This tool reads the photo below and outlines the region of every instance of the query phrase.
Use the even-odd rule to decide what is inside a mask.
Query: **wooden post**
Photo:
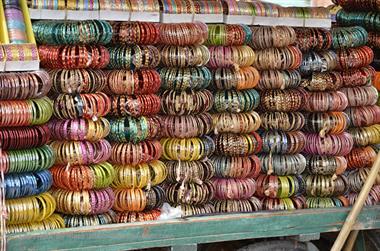
[[[342,248],[347,238],[350,233],[352,228],[356,221],[357,217],[361,211],[371,189],[377,177],[380,170],[380,152],[379,152],[367,178],[357,199],[352,209],[347,217],[343,226],[331,250],[332,251],[338,251],[342,250]]]
[[[343,251],[352,251],[356,241],[359,231],[360,230],[355,230],[351,232],[345,245]]]

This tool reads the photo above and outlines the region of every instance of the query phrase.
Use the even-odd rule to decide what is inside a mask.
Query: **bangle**
[[[234,213],[249,212],[253,212],[262,210],[262,206],[263,206],[262,202],[257,198],[256,197],[252,197],[248,199],[236,200],[215,200],[213,203],[215,207],[215,211],[221,213]]]
[[[221,2],[218,2],[210,0],[195,0],[193,1],[195,10],[195,14],[223,14],[223,7]]]
[[[153,186],[151,189],[146,192],[147,200],[146,206],[145,207],[145,211],[153,210],[154,209],[158,209],[162,208],[163,204],[165,201],[165,191],[159,186]]]
[[[152,45],[157,43],[159,39],[160,25],[154,23],[146,22],[115,22],[111,24],[113,33],[112,36],[112,44],[122,44],[135,45],[137,44],[142,45]]]
[[[147,194],[144,190],[137,188],[133,188],[135,189],[114,189],[115,197],[115,202],[113,205],[113,209],[120,212],[127,211],[141,212],[145,209],[147,202]]]
[[[83,165],[79,166],[63,166],[57,165],[52,167],[50,170],[51,171],[55,187],[67,190],[73,191],[77,191],[95,189],[100,189],[108,187],[112,182],[115,176],[115,172],[114,167],[110,164],[106,162],[103,162],[98,164],[93,164],[86,166]]]
[[[336,52],[329,50],[325,50],[327,51],[314,52],[316,51],[310,51],[302,55],[302,62],[300,66],[299,70],[302,76],[309,76],[317,72],[322,72],[331,71],[335,69],[339,63],[338,62],[338,57]]]
[[[141,212],[119,212],[117,213],[115,222],[118,223],[129,223],[138,222],[153,221],[158,220],[161,214],[161,211],[156,209],[154,210],[147,211]]]
[[[310,154],[321,155],[340,156],[344,156],[350,153],[354,144],[354,140],[350,133],[344,132],[345,133],[333,135],[328,134],[322,137],[318,134],[314,133],[309,133],[305,134],[306,136],[306,144],[304,150],[305,153]]]
[[[148,94],[146,95],[137,95],[125,96],[127,95],[113,96],[111,98],[111,108],[110,115],[118,117],[122,117],[129,116],[136,117],[152,115],[159,113],[160,109],[160,97],[155,94]]]
[[[168,184],[164,187],[163,187],[166,193],[166,198],[169,203],[173,205],[189,204],[194,205],[202,205],[206,203],[211,200],[214,196],[215,190],[213,183],[208,181],[201,184],[191,183],[186,183],[182,184],[180,183]]]
[[[178,91],[193,90],[195,91],[205,89],[209,86],[213,78],[213,77],[210,71],[207,67],[202,66],[200,67],[184,67],[180,68],[172,67],[163,67],[158,70],[161,78],[161,88],[167,90],[174,90]]]
[[[158,29],[159,33],[159,43],[161,44],[182,46],[187,45],[198,45],[203,44],[206,40],[208,36],[208,30],[207,26],[203,23],[199,22],[192,23],[188,23],[168,24],[163,24],[165,23],[160,24]]]
[[[349,104],[348,101],[348,96],[342,91],[331,91],[327,92],[305,92],[306,97],[305,102],[303,108],[306,111],[311,112],[315,112],[338,111],[344,111]]]
[[[345,176],[341,175],[336,176],[336,179],[329,175],[306,175],[304,178],[306,185],[306,192],[307,196],[312,197],[333,197],[340,196],[347,192],[348,187],[347,186],[347,179]]]
[[[355,145],[358,146],[364,146],[378,144],[380,143],[380,126],[379,124],[375,124],[367,127],[355,128],[349,128],[347,133],[351,134]]]
[[[181,216],[184,217],[188,216],[201,215],[209,215],[215,213],[215,209],[214,205],[207,203],[203,205],[194,205],[182,204],[180,205],[182,214]]]
[[[368,40],[368,34],[366,30],[362,27],[360,26],[355,26],[351,27],[336,27],[332,28],[331,32],[332,34],[332,47],[335,49],[342,49],[347,48],[358,47],[366,45]]]
[[[161,125],[162,130],[161,135],[162,137],[177,138],[187,138],[200,137],[208,134],[212,131],[213,125],[213,119],[210,114],[205,112],[206,113],[201,113],[197,115],[175,116],[170,115],[166,116],[162,116]]]
[[[214,132],[215,134],[224,133],[235,133],[239,134],[240,133],[244,134],[252,132],[258,130],[261,124],[261,119],[259,114],[254,111],[244,113],[220,113],[212,115]]]
[[[380,186],[378,185],[372,187],[366,200],[365,201],[364,205],[367,206],[373,206],[377,205],[380,201]],[[350,193],[346,195],[346,197],[349,201],[350,206],[354,205],[358,197],[359,193]]]
[[[260,114],[261,120],[261,127],[265,129],[266,130],[272,130],[291,131],[295,131],[300,130],[304,127],[305,123],[305,118],[303,114],[299,112],[266,112]]]
[[[90,190],[72,191],[54,188],[50,191],[52,195],[56,201],[57,205],[56,211],[61,213],[73,215],[92,215],[105,213],[109,211],[113,205],[115,201],[115,195],[112,189],[108,188],[96,190]]]
[[[353,172],[349,172],[347,177],[349,190],[358,193],[360,193],[361,190],[370,173],[371,168],[369,167],[365,167],[367,168],[358,168],[351,171]],[[379,185],[380,185],[380,174],[378,173],[375,181],[374,186]]]
[[[297,35],[294,29],[290,27],[286,26],[279,26],[271,27],[267,26],[267,27],[263,26],[263,27],[252,26],[250,27],[252,34],[250,44],[254,50],[260,50],[270,48],[279,48],[286,47],[295,43],[296,41]]]
[[[259,50],[255,52],[256,56],[253,57],[253,61],[250,65],[254,67],[259,70],[295,70],[301,66],[302,58],[302,53],[297,47],[293,46],[287,46],[289,47],[277,48],[270,48]]]
[[[307,163],[306,158],[301,154],[280,154],[282,155],[276,154],[268,154],[265,153],[257,155],[261,163],[261,171],[269,175],[273,174],[278,175],[293,175],[302,174],[306,167]]]
[[[183,115],[198,114],[203,113],[209,111],[212,107],[214,98],[212,93],[208,90],[197,91],[197,92],[191,90],[183,91],[174,91],[168,90],[161,93],[160,98],[161,96],[161,110],[164,114],[169,115],[174,115],[179,116]]]
[[[304,104],[305,100],[305,92],[300,89],[289,89],[287,90],[266,90],[262,92],[260,96],[261,102],[261,107],[266,111],[270,111],[291,112],[296,111],[301,109]]]
[[[111,224],[115,222],[116,216],[115,212],[111,210],[101,214],[91,215],[63,215],[64,223],[64,224],[66,228],[79,227],[92,226],[96,226],[108,224]]]
[[[265,70],[260,72],[260,79],[256,88],[263,91],[267,89],[281,89],[296,88],[300,86],[301,84],[301,74],[296,70]]]
[[[209,51],[210,55],[209,60],[207,66],[210,68],[220,68],[220,67],[224,68],[235,67],[235,68],[242,67],[247,67],[253,65],[257,69],[259,68],[252,64],[258,56],[256,52],[250,47],[246,45],[240,46],[213,46],[209,47]]]
[[[351,169],[363,168],[372,166],[376,158],[376,151],[370,146],[366,146],[368,147],[353,148],[351,152],[347,155],[345,157],[347,160],[348,164],[348,168]]]
[[[267,153],[284,154],[296,154],[302,152],[305,146],[305,142],[306,138],[303,132],[301,131],[284,132],[278,131],[264,131],[259,134],[262,139],[263,143],[262,151]]]
[[[379,2],[371,0],[367,1],[361,0],[334,0],[334,2],[336,5],[340,5],[344,10],[361,11],[368,11],[379,10],[380,8]]]
[[[333,40],[331,32],[329,30],[321,28],[295,28],[295,33],[296,31],[297,38],[295,42],[300,49],[301,51],[306,52],[311,50],[318,51],[327,50],[331,47]]]
[[[205,44],[212,45],[235,46],[244,45],[252,36],[252,32],[248,26],[236,24],[209,24],[208,27],[208,38]]]
[[[349,202],[348,201],[345,197],[341,196],[337,197],[330,198],[314,197],[307,197],[306,200],[306,207],[309,208],[324,208],[343,207],[347,207],[349,206]]]
[[[306,88],[310,91],[335,91],[341,88],[344,84],[344,80],[342,75],[341,72],[322,72],[324,73],[314,72],[316,73],[312,73],[311,78],[307,79],[303,81],[302,86]]]
[[[161,58],[159,51],[156,47],[149,45],[135,45],[131,46],[127,45],[115,45],[117,46],[108,47],[110,58],[108,66],[109,69],[129,69],[133,70],[136,69],[149,68],[153,68],[157,67],[160,62]]]
[[[341,156],[330,156],[310,155],[306,155],[307,163],[306,169],[307,173],[314,175],[334,175],[334,174],[338,175],[343,174],[347,167],[348,162],[345,157]]]
[[[103,162],[109,159],[111,155],[111,144],[106,140],[102,139],[96,142],[82,141],[52,141],[50,144],[55,154],[56,158],[55,164],[60,165],[82,165],[95,164]]]
[[[240,91],[232,90],[220,90],[215,92],[214,99],[214,108],[218,113],[229,112],[234,113],[247,112],[251,111],[255,109],[259,106],[260,102],[260,96],[258,92],[254,89],[247,90]]]
[[[225,133],[217,135],[213,137],[216,147],[215,154],[219,155],[236,156],[247,156],[258,153],[262,150],[263,143],[261,137],[256,132],[252,132],[249,134],[244,134],[238,135],[240,134]]]
[[[213,177],[215,172],[212,160],[203,160],[199,161],[165,161],[167,168],[167,176],[166,181],[170,183],[185,182],[191,182],[201,184],[205,181],[209,180]]]
[[[348,127],[351,120],[347,113],[347,109],[345,112],[334,112],[312,113],[306,113],[306,123],[304,127],[304,131],[318,133],[322,136],[329,134],[339,134],[344,132]]]
[[[376,73],[375,69],[371,66],[367,66],[361,68],[355,69],[351,69],[339,72],[339,74],[341,74],[343,81],[344,88],[345,87],[351,87],[362,86],[367,85],[371,83],[376,86]]]
[[[282,210],[280,211],[289,210],[302,209],[306,208],[306,198],[301,195],[302,196],[296,196],[289,198],[270,198],[266,197],[262,199],[262,204],[263,210],[277,210],[275,211]]]
[[[257,86],[259,82],[260,76],[259,72],[254,68],[249,66],[247,67],[242,67],[238,69],[226,68],[218,68],[213,71],[213,86],[218,89],[223,90],[228,90],[232,89],[241,90],[251,89]]]
[[[206,46],[202,45],[193,45],[181,46],[167,45],[163,45],[158,48],[160,52],[161,56],[161,62],[163,66],[170,67],[199,67],[207,64],[210,58],[210,54],[209,50]]]
[[[369,126],[375,124],[379,124],[380,122],[380,107],[376,105],[372,105],[374,106],[364,106],[352,107],[348,108],[345,110],[345,114],[347,114],[350,127],[362,127]]]
[[[217,156],[212,156],[210,159],[215,169],[215,173],[214,177],[223,178],[234,178],[238,179],[253,178],[257,178],[261,170],[261,165],[260,161],[258,157],[254,155],[249,155],[251,156],[243,157]]]
[[[64,221],[60,215],[56,214],[52,214],[51,216],[39,222],[22,223],[18,224],[10,224],[6,226],[6,234],[12,234],[28,232],[42,230],[50,230],[64,228],[65,226]]]
[[[378,99],[378,93],[377,89],[373,86],[364,87],[343,88],[340,90],[347,96],[348,102],[348,106],[352,107],[355,106],[368,106],[375,105]]]
[[[161,146],[160,142],[155,140],[156,141],[144,141],[136,144],[130,143],[112,143],[111,156],[109,159],[111,163],[115,164],[124,165],[136,165],[149,162],[156,160],[160,158],[163,151],[163,146]]]
[[[298,194],[302,194],[304,186],[302,176],[282,176],[266,175],[262,174],[256,179],[257,185],[256,195],[260,197],[281,198],[288,198]]]
[[[373,61],[374,57],[374,53],[372,49],[366,46],[361,46],[361,47],[342,49],[337,50],[337,56],[338,60],[337,69],[340,70],[347,70],[351,68],[361,68],[367,66]]]
[[[0,128],[0,145],[2,150],[10,150],[25,149],[39,147],[45,145],[49,141],[50,137],[50,133],[49,129],[47,125],[40,125],[42,126],[26,127],[2,128]]]
[[[214,198],[218,200],[235,200],[248,199],[252,197],[256,190],[256,183],[254,179],[246,178],[248,179],[227,179],[213,178],[212,182],[215,189],[215,194]]]

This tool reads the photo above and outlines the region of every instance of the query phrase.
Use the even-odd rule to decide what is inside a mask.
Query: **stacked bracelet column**
[[[262,210],[261,200],[253,196],[256,190],[256,179],[260,172],[260,161],[256,154],[262,150],[262,139],[256,131],[260,126],[260,115],[254,111],[260,103],[259,93],[254,89],[258,84],[260,76],[258,71],[251,65],[255,57],[254,51],[246,44],[251,38],[252,33],[249,27],[244,25],[219,25],[209,25],[208,39],[206,43],[208,44],[211,56],[208,66],[211,70],[213,77],[212,84],[209,89],[213,91],[214,96],[213,119],[213,138],[215,142],[216,149],[211,161],[215,169],[215,174],[212,182],[215,188],[215,194],[213,202],[216,212],[249,212]]]
[[[49,168],[54,164],[54,154],[52,148],[45,144],[50,140],[50,132],[47,123],[53,112],[51,100],[45,96],[51,88],[51,80],[47,72],[43,71],[34,71],[36,72],[4,73],[0,74],[0,165],[1,201],[5,196],[5,205],[1,204],[0,215],[7,215],[5,233],[25,232],[30,231],[62,228],[64,225],[62,217],[54,213],[56,206],[56,201],[48,191],[52,185],[53,179]]]
[[[41,64],[45,67],[49,67],[48,71],[53,82],[52,95],[54,99],[54,119],[48,124],[53,138],[50,144],[56,156],[55,164],[52,169],[53,181],[52,194],[57,202],[57,212],[63,214],[66,227],[95,226],[114,222],[115,214],[111,209],[114,203],[115,195],[110,187],[115,175],[114,167],[107,161],[111,155],[111,145],[105,138],[110,132],[110,123],[105,117],[111,109],[111,102],[108,96],[102,92],[106,84],[106,75],[102,68],[106,67],[109,61],[109,51],[102,44],[110,43],[112,31],[110,24],[104,21],[78,21],[72,22],[56,21],[54,22],[37,22],[34,26],[34,30],[39,41],[44,44],[39,46]]]
[[[263,144],[262,153],[258,155],[261,165],[261,173],[256,180],[257,184],[256,195],[261,198],[264,210],[287,210],[305,208],[305,200],[303,196],[304,184],[301,174],[306,166],[306,159],[301,153],[305,146],[305,134],[301,131],[305,122],[305,118],[299,111],[305,101],[305,94],[300,85],[301,76],[297,68],[301,65],[302,53],[296,46],[292,45],[296,40],[296,34],[293,28],[287,27],[251,27],[252,37],[250,44],[256,55],[252,65],[259,70],[261,76],[258,86],[260,93],[260,115],[262,120],[260,134]]]
[[[202,23],[182,23],[178,24],[160,24],[160,38],[161,66],[159,70],[162,81],[161,104],[162,120],[162,137],[161,142],[163,149],[162,157],[168,168],[168,177],[164,187],[167,201],[171,206],[181,206],[183,216],[214,213],[214,207],[210,202],[214,195],[214,187],[210,180],[214,173],[214,167],[208,157],[214,152],[215,146],[212,138],[208,136],[212,128],[212,119],[208,111],[212,108],[213,102],[212,93],[206,89],[211,82],[211,73],[204,65],[209,61],[210,55],[208,48],[202,44],[207,37],[207,26]]]
[[[160,61],[160,55],[155,45],[158,40],[158,26],[152,23],[134,22],[119,22],[113,24],[114,32],[112,40],[114,44],[110,47],[111,55],[111,62],[110,66],[113,70],[108,71],[107,92],[111,96],[111,107],[110,120],[111,130],[108,138],[111,142],[112,152],[110,160],[115,167],[116,175],[112,185],[115,195],[115,203],[113,207],[116,212],[116,222],[121,223],[156,220],[160,215],[160,210],[165,198],[164,192],[160,185],[165,180],[167,173],[166,165],[160,159],[162,152],[162,147],[158,139],[161,128],[161,121],[157,115],[160,110],[160,99],[157,93],[161,84],[160,75],[154,68]],[[123,64],[117,61],[121,59],[131,63]],[[121,50],[125,52],[120,59]]]

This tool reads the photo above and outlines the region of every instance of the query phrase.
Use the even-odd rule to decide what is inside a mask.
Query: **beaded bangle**
[[[259,154],[258,157],[261,163],[261,171],[269,175],[273,174],[278,175],[291,175],[302,174],[306,167],[307,162],[305,157],[301,154],[292,154],[294,155],[284,154],[280,155],[274,154],[275,155],[269,154]]]
[[[116,22],[111,24],[113,33],[112,34],[112,44],[126,44],[133,45],[137,44],[144,45],[150,45],[155,44],[159,41],[159,36],[160,26],[156,24],[147,22]]]
[[[302,196],[293,196],[295,197],[287,198],[269,198],[267,197],[262,199],[263,210],[281,210],[281,211],[285,210],[289,210],[302,209],[306,208],[306,200],[307,199]]]
[[[253,59],[252,66],[259,70],[292,70],[296,69],[301,66],[302,58],[302,53],[297,47],[293,46],[290,46],[282,48],[271,48],[255,51],[256,55]]]
[[[10,224],[6,226],[6,233],[9,234],[21,233],[34,231],[43,230],[50,230],[64,228],[65,226],[64,221],[60,215],[56,214],[52,214],[51,216],[42,221],[38,222],[25,223],[17,224]]]
[[[130,69],[153,68],[157,67],[160,62],[161,58],[159,51],[156,47],[148,45],[140,45],[142,46],[135,45],[131,46],[127,45],[118,45],[116,46],[108,47],[110,55],[110,60],[108,66],[109,69]]]
[[[27,100],[6,100],[0,101],[0,126],[4,127],[7,126],[12,127],[17,126],[21,126],[40,125],[44,124],[49,120],[53,113],[52,106],[52,102],[49,98],[45,97],[46,98]]]
[[[74,191],[88,190],[93,189],[99,189],[108,187],[112,182],[115,176],[115,171],[112,165],[106,162],[102,162],[102,163],[85,166],[81,165],[82,166],[53,166],[50,170],[52,174],[54,182],[54,186],[58,188]]]
[[[236,156],[247,156],[258,153],[262,150],[263,143],[261,137],[256,132],[252,132],[249,134],[244,134],[238,135],[240,134],[225,133],[217,135],[213,137],[216,147],[215,154],[219,155]]]
[[[163,151],[163,147],[159,141],[144,141],[136,144],[130,143],[112,143],[112,151],[110,159],[109,159],[111,163],[115,164],[124,165],[136,165],[156,160],[160,158]]]
[[[111,224],[115,222],[116,216],[115,212],[111,210],[108,211],[102,214],[92,215],[63,215],[64,223],[65,227],[70,228],[75,227],[96,226],[108,224]]]
[[[244,134],[252,132],[258,130],[261,124],[261,119],[259,114],[254,111],[244,113],[220,113],[212,115],[214,132],[215,134],[224,133],[240,133]]]
[[[162,126],[161,123],[165,122],[160,121],[160,117],[146,117],[142,116],[137,118],[129,117],[120,118],[116,119],[110,119],[111,128],[110,133],[108,137],[110,141],[139,143],[145,140],[150,140],[154,139],[160,135]]]
[[[37,222],[42,221],[46,219],[51,216],[56,208],[56,203],[53,196],[46,192],[39,195],[35,196],[13,199],[6,200],[5,203],[6,210],[8,215],[7,220],[7,224],[19,224]]]
[[[306,113],[306,123],[304,129],[305,131],[318,133],[322,136],[329,134],[338,134],[342,133],[347,129],[349,124],[351,120],[345,112],[327,112],[323,113]]]
[[[332,44],[332,35],[330,31],[326,29],[320,28],[296,28],[295,31],[297,35],[297,39],[295,43],[297,44],[301,51],[306,52],[310,50],[312,50],[317,51],[326,50],[330,48]]]
[[[372,62],[374,58],[374,54],[371,48],[370,48],[366,46],[362,46],[362,47],[343,49],[338,50],[337,53],[338,60],[337,69],[340,70],[347,70],[353,68],[359,68],[367,66]]]
[[[153,115],[157,114],[160,110],[160,97],[155,94],[149,94],[145,95],[137,95],[125,96],[127,95],[113,96],[111,98],[111,108],[110,115],[118,117],[123,117],[128,116],[137,117],[144,116]]]
[[[344,173],[347,167],[347,161],[345,157],[341,156],[330,156],[310,155],[306,155],[307,163],[306,169],[307,173],[315,175],[334,175],[334,174],[338,175]]]
[[[207,181],[200,184],[192,183],[188,183],[180,184],[182,183],[169,184],[164,187],[166,194],[166,198],[169,203],[173,205],[187,204],[196,205],[201,205],[205,204],[213,198],[214,198],[215,190],[213,183]]]
[[[243,157],[217,156],[212,156],[210,159],[215,169],[215,173],[214,177],[223,178],[234,178],[238,179],[253,178],[257,178],[261,170],[261,165],[260,161],[258,157],[254,155],[249,155],[251,156]]]
[[[347,96],[348,102],[348,106],[352,107],[355,106],[368,106],[375,105],[378,99],[378,93],[377,89],[373,86],[364,87],[344,88],[340,90]]]
[[[166,160],[194,161],[203,159],[211,155],[215,150],[215,144],[213,140],[207,136],[203,136],[205,137],[199,138],[180,139],[174,138],[163,138],[160,142],[162,146],[163,151],[162,158]]]
[[[348,131],[352,136],[355,145],[358,146],[365,146],[369,145],[378,144],[380,143],[380,125],[376,124],[371,126],[358,128],[352,128],[348,129]]]
[[[350,125],[352,127],[358,127],[369,126],[375,124],[379,124],[380,122],[380,107],[376,105],[372,106],[363,106],[347,108],[345,111],[349,119]]]
[[[254,68],[249,66],[250,67],[242,67],[237,70],[230,68],[218,68],[213,71],[213,86],[221,90],[226,90],[233,89],[240,90],[251,89],[257,86],[259,82],[260,77],[260,73]]]
[[[100,117],[95,121],[87,119],[55,120],[50,121],[48,125],[51,133],[51,139],[56,140],[63,140],[80,141],[85,140],[94,142],[102,139],[106,137],[110,132],[110,124],[107,119]]]
[[[34,172],[47,169],[53,165],[55,160],[55,156],[53,151],[51,147],[46,145],[41,147],[23,150],[19,150],[1,151],[0,154],[0,163],[5,173],[15,173]]]
[[[160,68],[159,71],[162,83],[161,82],[161,87],[166,90],[175,90],[179,91],[192,90],[201,90],[207,88],[210,84],[210,83],[213,78],[210,71],[207,67],[201,66],[203,67],[194,67],[170,68],[168,67]]]
[[[148,189],[152,186],[158,185],[164,181],[167,175],[166,165],[162,162],[158,160],[153,161],[148,163],[143,163],[136,165],[114,165],[116,174],[112,186],[114,188],[126,189],[137,188],[143,188],[148,187]]]
[[[197,92],[189,90],[185,91],[168,91],[161,92],[160,98],[161,96],[161,110],[164,114],[169,115],[175,115],[179,116],[182,115],[197,114],[209,111],[212,107],[214,98],[212,93],[208,90],[197,91]]]
[[[102,91],[106,85],[107,81],[107,75],[102,70],[80,69],[64,70],[66,69],[56,69],[48,71],[53,83],[52,89],[55,93],[60,94],[64,93],[68,94],[87,93],[91,93],[95,92]]]
[[[115,195],[112,189],[108,188],[97,190],[92,190],[72,191],[55,188],[50,191],[52,195],[56,201],[57,205],[56,211],[62,213],[73,215],[92,215],[105,213],[110,210],[115,201]]]
[[[370,66],[366,66],[358,69],[350,69],[342,72],[338,72],[342,75],[343,81],[343,85],[346,87],[351,87],[367,85],[371,83],[372,82],[375,86],[376,72],[374,68]]]
[[[49,91],[52,85],[49,75],[46,71],[40,70],[39,71],[29,72],[7,73],[2,73],[0,76],[0,100],[13,100],[18,99],[20,100],[41,98],[46,95]]]
[[[244,200],[215,200],[213,203],[215,207],[215,211],[217,212],[224,213],[234,213],[249,212],[253,212],[262,210],[262,203],[259,199],[255,197],[251,197],[251,198]]]
[[[305,123],[305,119],[303,114],[299,112],[265,112],[267,113],[262,113],[260,114],[261,120],[261,127],[266,130],[271,130],[292,131],[300,130],[304,127]]]
[[[351,152],[347,155],[345,157],[347,160],[349,169],[363,168],[372,166],[376,158],[376,151],[370,146],[366,146],[368,147],[353,148]]]
[[[256,190],[256,183],[254,179],[247,178],[245,179],[227,179],[213,178],[212,182],[215,188],[215,199],[224,200],[233,200],[248,199],[253,196]]]
[[[214,108],[218,113],[227,112],[236,113],[252,111],[258,107],[260,103],[260,96],[257,91],[253,89],[240,91],[232,90],[223,90],[217,91],[214,95]]]
[[[106,140],[102,139],[96,142],[82,141],[54,141],[50,143],[50,145],[55,153],[56,159],[55,164],[62,165],[68,165],[66,164],[75,165],[84,165],[100,163],[105,161],[109,159],[111,155],[111,145]]]
[[[169,116],[163,116],[161,122],[161,129],[162,127],[161,135],[162,137],[181,138],[187,138],[200,137],[208,134],[212,131],[213,125],[213,119],[209,113],[202,113],[197,115],[175,116],[167,115]]]
[[[46,144],[50,138],[50,133],[49,129],[47,125],[41,125],[43,126],[26,127],[4,128],[0,128],[0,145],[2,150],[23,149],[39,147]]]
[[[317,52],[312,51],[305,53],[302,58],[302,62],[299,69],[301,75],[305,76],[309,76],[316,72],[322,72],[331,71],[335,69],[339,63],[338,60],[337,54],[333,51],[325,51]]]
[[[214,175],[214,169],[213,162],[209,160],[204,160],[200,161],[185,161],[181,162],[177,161],[165,161],[167,168],[168,175],[167,176],[166,181],[170,183],[183,182],[192,182],[200,184],[211,179]]]
[[[262,92],[260,96],[261,102],[261,107],[266,111],[271,111],[290,112],[299,110],[304,104],[305,98],[305,92],[300,89],[291,89],[287,90],[267,90]]]
[[[331,198],[307,197],[306,200],[306,207],[309,208],[324,208],[343,207],[347,207],[349,206],[349,202],[348,201],[345,197],[341,196],[339,197],[335,198]]]
[[[306,88],[310,91],[334,91],[339,89],[343,86],[344,82],[344,80],[341,73],[339,72],[325,72],[321,73],[317,72],[316,73],[312,73],[311,78],[307,79],[302,82],[302,86]]]
[[[272,89],[279,89],[296,88],[300,86],[301,82],[301,74],[296,70],[285,70],[281,71],[277,70],[265,70],[260,72],[260,79],[257,86],[257,89],[261,90]]]
[[[51,174],[48,170],[43,170],[33,173],[11,174],[5,175],[5,181],[4,179],[5,187],[5,199],[12,199],[40,194],[46,192],[51,187],[53,180]]]
[[[352,27],[335,27],[331,29],[333,44],[332,42],[332,47],[335,49],[340,49],[356,47],[363,46],[367,44],[368,38],[368,34],[366,30],[362,27],[360,26],[356,26]]]
[[[260,50],[268,48],[280,48],[285,47],[291,45],[295,43],[297,38],[295,30],[293,28],[286,26],[263,27],[251,26],[250,28],[252,33],[251,40],[249,44],[251,45],[253,49],[258,49]]]
[[[166,24],[160,24],[158,29],[159,31],[159,44],[176,45],[182,46],[185,45],[192,45],[203,44],[206,40],[208,35],[208,31],[207,27],[204,23],[198,22],[190,23]]]
[[[329,134],[322,137],[319,134],[311,133],[306,134],[306,144],[304,150],[304,152],[308,154],[325,155],[336,156],[336,155],[340,156],[344,156],[348,154],[351,150],[353,146],[354,142],[353,136],[351,134],[344,132],[345,133],[334,135]]]
[[[302,152],[305,146],[306,141],[305,135],[300,131],[285,132],[279,131],[264,131],[260,133],[260,137],[261,137],[263,142],[263,146],[262,151],[267,153],[284,154],[294,154]]]
[[[210,57],[207,66],[210,68],[217,68],[224,67],[222,68],[235,67],[247,67],[252,65],[257,57],[258,56],[252,48],[246,45],[241,46],[213,46],[209,48]]]
[[[282,176],[266,175],[262,174],[256,179],[257,185],[256,195],[260,197],[281,198],[288,198],[299,193],[302,194],[304,189],[304,184],[303,180],[301,176]]]
[[[215,213],[215,209],[214,205],[206,203],[207,204],[201,205],[194,205],[182,204],[180,205],[183,218],[184,217],[188,216],[201,215],[207,215]]]
[[[141,222],[158,220],[161,214],[161,211],[159,210],[150,210],[152,211],[134,212],[119,212],[117,213],[115,222],[118,223],[126,223]]]
[[[347,182],[348,182],[346,177],[341,175],[337,176],[336,175],[336,179],[329,175],[326,176],[322,175],[307,175],[304,177],[306,185],[306,192],[307,196],[312,197],[334,197],[342,195],[347,191]]]
[[[306,111],[311,112],[315,112],[338,111],[344,111],[349,104],[348,100],[348,96],[342,91],[331,91],[327,92],[305,92],[306,97],[305,102],[303,108]]]
[[[116,189],[114,190],[115,194],[115,202],[113,205],[113,209],[120,212],[127,211],[141,212],[145,209],[147,202],[147,195],[145,191],[141,189],[137,188],[133,189]]]
[[[160,52],[161,56],[161,62],[164,66],[171,67],[199,67],[207,64],[210,58],[210,54],[209,50],[206,46],[202,45],[175,46],[171,45],[163,45],[158,48]]]

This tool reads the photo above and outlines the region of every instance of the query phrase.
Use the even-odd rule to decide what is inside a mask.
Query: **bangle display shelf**
[[[3,4],[3,0],[0,0],[0,72],[9,71],[30,71],[39,69],[39,60],[37,51],[37,47],[32,28],[31,20],[30,19],[26,0],[21,0],[19,1],[21,9],[22,9],[23,17],[25,23],[27,39],[28,43],[24,44],[11,44],[8,33],[7,22],[4,12]]]

